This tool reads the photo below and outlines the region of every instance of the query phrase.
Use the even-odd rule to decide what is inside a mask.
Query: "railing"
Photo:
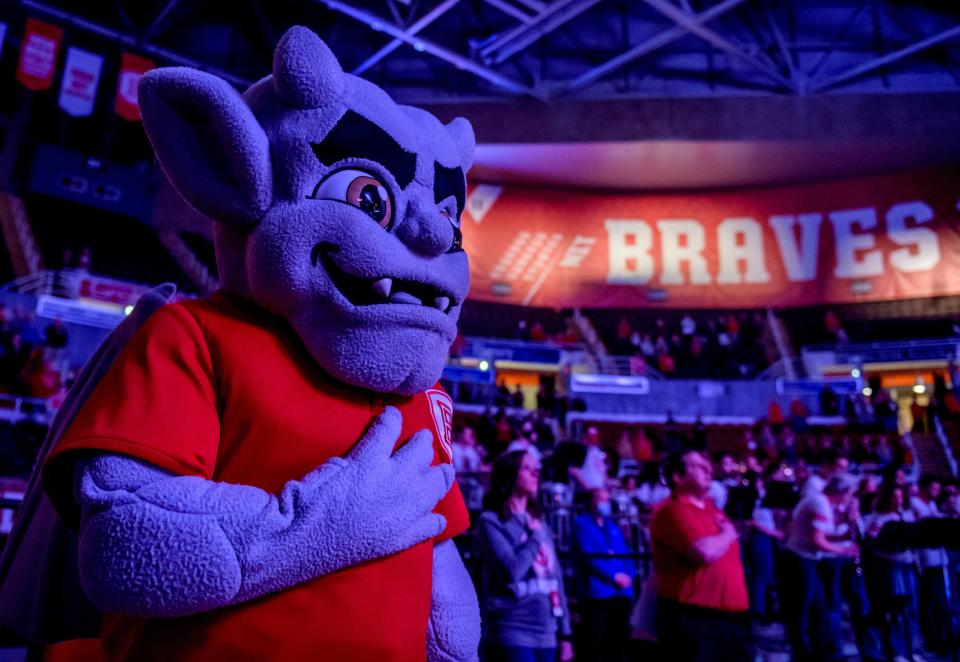
[[[772,307],[767,307],[766,312],[767,323],[773,335],[774,342],[781,359],[772,365],[782,364],[783,374],[775,375],[778,377],[784,377],[788,379],[795,379],[804,373],[796,371],[797,363],[792,356],[791,348],[786,336],[786,330],[782,320],[775,313]]]
[[[596,358],[600,374],[623,376],[642,376],[658,381],[665,379],[664,374],[652,367],[643,359],[639,357],[606,355]]]
[[[61,293],[55,293],[56,273],[58,272],[43,270],[10,281],[0,286],[0,291],[13,291],[28,294],[38,295],[43,294],[55,294],[66,295],[66,289]]]
[[[901,442],[906,450],[912,458],[911,464],[903,467],[908,482],[913,483],[917,482],[921,474],[920,462],[917,451],[910,432],[901,435]]]
[[[512,348],[520,350],[531,349],[551,349],[563,351],[586,351],[585,344],[578,342],[566,342],[549,339],[541,340],[524,340],[513,338],[505,338],[471,335],[467,336],[467,344],[474,343],[482,343],[499,347],[508,348]]]
[[[36,296],[47,295],[73,299],[82,297],[119,305],[132,303],[153,286],[90,273],[84,269],[62,269],[60,270],[44,270],[13,280],[0,287],[0,291],[13,291]]]
[[[939,416],[932,416],[937,440],[939,441],[949,465],[952,476],[958,476],[958,463],[949,439],[948,439]]]
[[[573,310],[573,319],[574,325],[579,332],[586,345],[588,354],[591,360],[599,366],[604,357],[608,356],[607,350],[591,321],[578,308]]]
[[[960,357],[960,341],[956,338],[931,339],[851,343],[804,346],[802,353],[825,352],[832,352],[836,363],[840,364],[859,365],[865,363],[874,363],[908,361],[942,360]]]
[[[9,535],[12,530],[16,513],[22,506],[28,486],[26,479],[6,477],[0,477],[0,545],[3,545],[3,537]]]
[[[210,272],[206,265],[199,260],[177,231],[172,230],[158,233],[158,238],[181,268],[190,278],[201,293],[209,295],[213,293],[219,285],[218,280]]]
[[[0,420],[6,420],[14,423],[24,420],[31,420],[44,424],[49,422],[56,410],[52,400],[10,395],[6,394],[0,394]]]
[[[791,380],[804,377],[806,373],[801,357],[783,357],[756,375],[756,380],[771,381],[782,378]]]

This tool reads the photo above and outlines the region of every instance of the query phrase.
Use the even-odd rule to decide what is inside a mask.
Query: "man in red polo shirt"
[[[657,609],[657,635],[665,658],[700,662],[752,660],[752,650],[747,612],[749,605],[736,530],[728,519],[708,497],[712,476],[712,464],[699,451],[687,450],[669,456],[664,465],[664,475],[672,490],[671,498],[661,504],[654,516],[651,527],[655,580],[659,597]]]

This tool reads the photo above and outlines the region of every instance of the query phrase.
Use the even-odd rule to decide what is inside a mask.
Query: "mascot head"
[[[294,26],[282,38],[275,51],[272,74],[254,84],[242,96],[222,79],[191,69],[168,68],[151,71],[140,81],[139,100],[145,128],[167,178],[192,207],[214,220],[217,260],[223,289],[252,300],[288,321],[324,371],[344,382],[374,391],[409,395],[430,387],[440,376],[469,284],[468,261],[461,245],[460,218],[465,202],[465,174],[471,163],[475,142],[469,122],[458,118],[445,126],[426,111],[396,104],[381,88],[344,72],[327,46],[309,29]]]

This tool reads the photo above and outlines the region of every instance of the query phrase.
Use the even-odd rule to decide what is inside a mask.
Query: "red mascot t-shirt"
[[[65,455],[77,450],[106,451],[135,457],[180,475],[195,475],[217,481],[250,485],[278,494],[289,480],[298,480],[333,456],[344,456],[385,406],[396,406],[404,416],[401,443],[421,428],[431,429],[435,439],[435,463],[450,462],[451,399],[439,386],[412,397],[385,396],[345,386],[322,373],[287,323],[253,304],[222,292],[210,298],[167,305],[152,316],[124,348],[45,465],[44,485],[59,512],[75,522],[77,510]],[[466,531],[470,521],[456,483],[435,509],[447,518],[447,528],[436,538],[394,555],[352,567],[249,602],[183,618],[145,620],[108,614],[101,634],[110,658],[200,660],[233,659],[423,660],[430,604],[433,544]]]

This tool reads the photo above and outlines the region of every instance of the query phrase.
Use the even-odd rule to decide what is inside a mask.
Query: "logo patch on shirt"
[[[440,457],[444,462],[452,463],[452,426],[453,404],[452,400],[446,392],[438,389],[428,389],[426,393],[430,407],[430,411],[435,425],[435,430],[445,457]]]

